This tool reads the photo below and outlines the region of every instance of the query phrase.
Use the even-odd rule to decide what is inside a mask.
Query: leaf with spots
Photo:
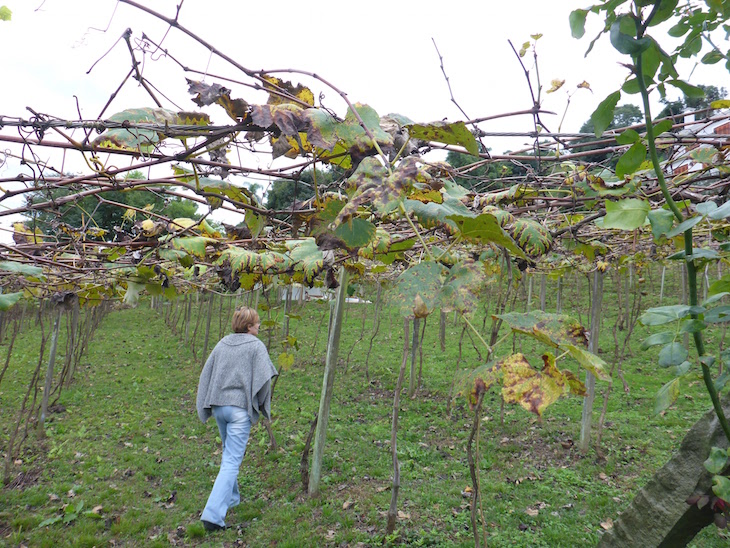
[[[262,77],[265,81],[264,88],[269,94],[268,104],[277,104],[292,103],[294,98],[311,106],[314,106],[314,94],[309,88],[301,84],[295,85],[288,81],[284,81],[276,77],[267,75]]]
[[[109,148],[116,148],[141,152],[149,152],[155,149],[164,137],[165,135],[152,128],[122,127],[121,128],[109,129],[105,131],[93,141],[93,145]],[[109,120],[115,122],[132,125],[141,124],[148,124],[152,126],[163,126],[179,122],[178,113],[166,109],[145,107],[124,110],[111,116]]]
[[[552,243],[552,237],[549,231],[539,223],[530,219],[515,218],[514,222],[510,228],[511,235],[521,249],[531,258],[537,258],[546,254],[550,250]]]
[[[352,109],[349,109],[344,121],[336,126],[336,134],[346,150],[352,155],[359,157],[370,154],[374,148],[374,143],[361,126]],[[394,138],[380,127],[380,119],[376,111],[367,105],[356,103],[352,107],[362,120],[364,125],[370,132],[381,147],[392,147]]]
[[[566,316],[543,312],[538,310],[527,313],[519,313],[515,312],[494,316],[504,321],[513,331],[530,336],[549,346],[566,352],[584,368],[592,373],[601,380],[608,380],[609,378],[606,372],[608,368],[604,360],[585,349],[588,338],[584,327],[574,320]]]
[[[375,235],[376,229],[375,225],[364,219],[355,217],[347,220],[338,225],[334,233],[340,239],[344,242],[348,249],[352,250],[367,246],[372,240]]]
[[[305,282],[311,287],[316,277],[324,268],[324,257],[322,252],[317,245],[313,237],[300,240],[288,241],[286,245],[295,270],[303,272]]]
[[[496,367],[494,362],[490,362],[476,368],[470,372],[459,381],[459,388],[455,395],[458,396],[466,396],[468,402],[471,410],[475,408],[481,395],[485,393],[494,385],[501,381],[501,371]]]
[[[227,114],[236,122],[247,120],[249,117],[249,105],[244,99],[231,99],[230,94],[231,90],[219,84],[206,84],[202,82],[187,79],[189,93],[196,96],[191,100],[201,107],[215,103],[223,107]]]
[[[405,126],[409,131],[410,137],[427,141],[432,141],[452,145],[463,146],[472,156],[478,156],[479,152],[479,143],[471,132],[466,126],[464,122],[459,122],[451,123],[439,121],[427,124],[409,124]]]
[[[181,250],[189,254],[199,258],[205,258],[207,245],[216,243],[216,240],[211,238],[200,236],[194,236],[192,237],[176,237],[171,240],[174,249]]]
[[[523,258],[525,254],[512,238],[504,230],[500,225],[497,217],[489,213],[483,213],[475,217],[471,216],[455,215],[449,216],[448,219],[454,222],[458,231],[464,239],[475,242],[482,243],[493,243],[504,247],[509,250],[512,254]]]
[[[368,245],[359,249],[358,254],[361,258],[373,259],[376,254],[384,254],[388,252],[392,239],[390,234],[381,227],[377,227],[374,236]]]
[[[340,212],[335,222],[336,227],[340,225],[356,213],[360,207],[372,207],[380,214],[386,214],[395,210],[401,198],[412,184],[417,174],[418,167],[414,158],[408,158],[403,161],[389,174],[386,168],[381,165],[377,158],[369,157],[362,161],[355,172],[347,181],[356,188],[356,192]]]
[[[398,307],[401,315],[408,318],[424,317],[431,313],[438,304],[443,280],[448,273],[447,269],[439,263],[433,262],[422,262],[401,273],[396,282],[392,292],[393,303]]]
[[[453,232],[459,229],[456,222],[450,219],[451,216],[461,216],[468,217],[473,215],[465,205],[459,200],[452,197],[448,197],[441,204],[434,202],[425,203],[414,200],[405,200],[404,205],[407,212],[415,216],[420,224],[425,228],[430,228],[442,226],[446,226]]]
[[[555,367],[555,357],[551,354],[542,355],[544,367],[539,371],[533,368],[522,353],[516,353],[499,362],[498,366],[501,370],[503,382],[502,395],[506,403],[517,403],[527,410],[540,416],[547,407],[559,399],[562,395],[572,393],[585,396],[585,388],[575,376],[570,371],[562,372]]]
[[[480,293],[486,281],[486,276],[483,263],[479,261],[466,260],[451,267],[441,289],[439,298],[442,311],[447,312],[456,311],[462,314],[468,314],[474,311],[477,306]]]

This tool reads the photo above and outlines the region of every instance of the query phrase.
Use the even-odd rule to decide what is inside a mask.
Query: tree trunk
[[[324,375],[317,424],[308,492],[311,497],[319,493],[321,473],[325,442],[334,382],[334,376],[337,363],[345,300],[347,289],[347,273],[343,265],[340,270],[339,285],[329,335]]]

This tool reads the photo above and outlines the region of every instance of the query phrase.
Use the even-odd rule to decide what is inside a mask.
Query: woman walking
[[[260,324],[258,313],[251,308],[241,307],[234,312],[232,323],[233,332],[220,340],[211,353],[205,364],[200,377],[197,395],[197,413],[204,423],[213,415],[218,425],[223,449],[220,469],[201,517],[204,527],[208,532],[226,528],[225,517],[228,509],[240,503],[240,497],[237,478],[248,440],[251,427],[258,421],[260,414],[270,420],[271,379],[278,375],[265,346],[257,337]]]

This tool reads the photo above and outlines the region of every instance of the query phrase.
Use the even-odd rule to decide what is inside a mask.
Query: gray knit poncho
[[[270,419],[271,379],[278,375],[265,346],[256,336],[246,333],[234,333],[226,336],[218,342],[206,362],[200,377],[197,395],[197,413],[202,422],[206,422],[212,415],[211,406],[234,405],[247,410],[252,425],[258,421],[260,413]]]

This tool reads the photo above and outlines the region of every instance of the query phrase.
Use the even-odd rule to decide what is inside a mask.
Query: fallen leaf
[[[604,473],[603,472],[599,474],[599,478],[602,480],[607,480],[608,478],[608,476]]]
[[[399,510],[397,513],[398,520],[399,519],[403,519],[408,520],[411,518],[410,514]]]
[[[530,517],[535,517],[539,514],[539,510],[535,508],[528,507],[525,511],[527,515],[532,516]]]
[[[601,527],[605,530],[609,530],[613,528],[613,522],[611,518],[609,517],[604,521],[600,523]]]
[[[328,531],[325,537],[328,540],[333,540],[336,535],[336,532],[333,530],[328,530]]]
[[[94,514],[100,514],[103,508],[103,506],[102,505],[98,505],[94,507],[93,507],[91,511]]]
[[[61,498],[57,495],[53,493],[51,493],[47,496],[49,496],[49,501],[52,502],[59,501],[60,499]]]
[[[344,502],[342,508],[344,509],[342,510],[347,510],[354,506],[355,505],[355,501],[349,499]]]

